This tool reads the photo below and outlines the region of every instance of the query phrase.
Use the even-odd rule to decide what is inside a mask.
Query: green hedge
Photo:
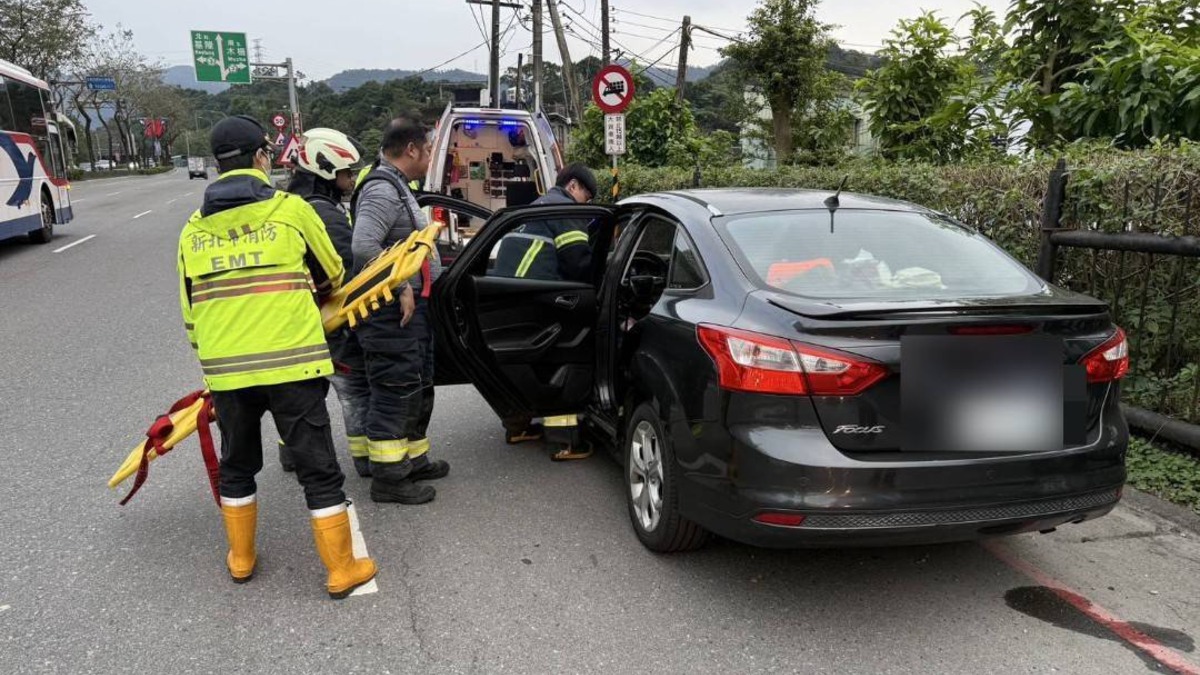
[[[1130,334],[1134,363],[1126,388],[1126,399],[1137,405],[1200,423],[1200,268],[1194,260],[1063,248],[1056,282],[1069,288],[1101,297],[1114,305],[1114,317]],[[945,212],[975,227],[1032,268],[1038,256],[1042,206],[1055,156],[1022,161],[944,165],[858,161],[831,167],[791,167],[769,170],[718,167],[702,171],[701,187],[807,188],[832,191],[848,176],[846,190],[906,200]],[[1165,234],[1200,234],[1200,144],[1129,152],[1093,147],[1076,147],[1065,152],[1070,172],[1062,225],[1115,232],[1128,229]],[[632,166],[621,170],[621,195],[692,188],[693,169],[648,169]]]
[[[132,176],[142,176],[162,174],[174,170],[172,166],[159,167],[131,170],[126,169],[110,170],[105,170],[86,172],[76,169],[72,169],[68,171],[68,178],[74,182],[105,178]]]

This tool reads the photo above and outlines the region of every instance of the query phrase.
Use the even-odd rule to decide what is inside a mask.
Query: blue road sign
[[[117,86],[113,77],[90,76],[85,78],[87,88],[91,90],[115,90]]]

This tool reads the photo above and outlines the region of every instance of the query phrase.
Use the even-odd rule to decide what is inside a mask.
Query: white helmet
[[[345,134],[336,130],[327,128],[314,128],[306,131],[300,140],[297,163],[300,168],[328,180],[334,180],[339,170],[350,169],[359,162],[361,155],[353,141]]]

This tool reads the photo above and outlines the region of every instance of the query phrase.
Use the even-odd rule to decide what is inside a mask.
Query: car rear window
[[[1025,295],[1038,292],[1044,286],[1038,278],[987,239],[949,219],[932,214],[894,211],[842,209],[833,214],[824,209],[751,214],[730,219],[723,226],[735,255],[750,277],[764,287],[816,299],[913,300]]]

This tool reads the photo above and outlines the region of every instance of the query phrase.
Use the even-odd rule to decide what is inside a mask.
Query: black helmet
[[[556,186],[564,188],[573,180],[578,181],[591,195],[594,198],[598,196],[598,190],[596,178],[591,169],[582,163],[575,163],[566,167],[559,172],[556,182]]]
[[[270,142],[263,127],[252,117],[244,115],[237,115],[221,119],[213,126],[210,136],[210,143],[213,155],[218,160],[225,160],[245,154],[251,154],[268,145]]]

